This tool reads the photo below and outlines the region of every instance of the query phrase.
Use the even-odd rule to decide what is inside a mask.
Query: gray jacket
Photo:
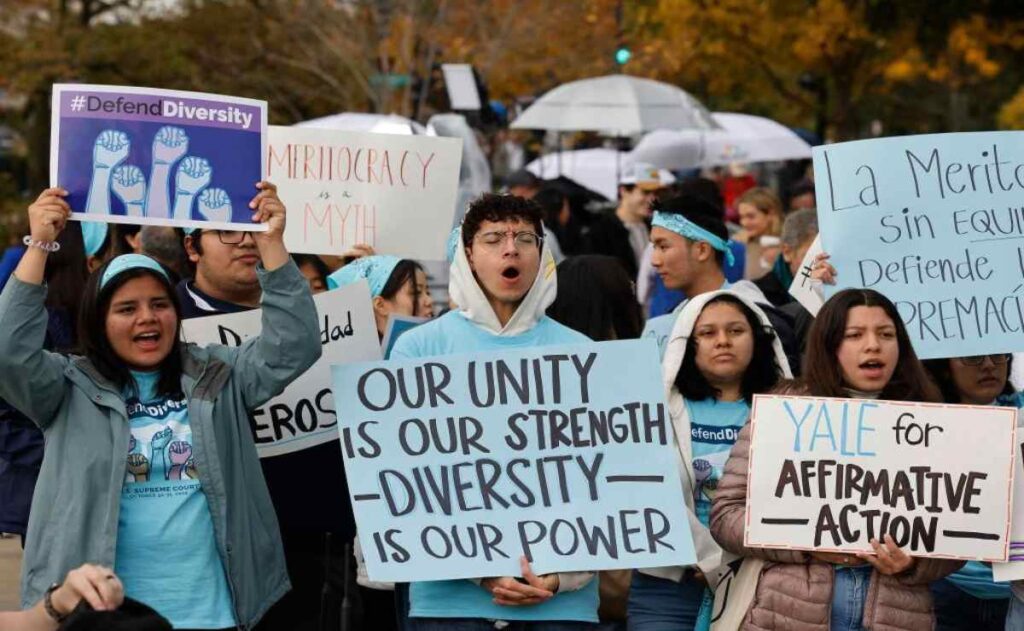
[[[84,357],[68,357],[42,350],[47,319],[44,307],[45,287],[21,282],[12,277],[0,297],[0,395],[41,427],[46,440],[45,456],[33,499],[22,572],[22,606],[27,607],[38,601],[50,584],[61,581],[68,571],[88,561],[114,567],[121,492],[125,478],[130,432],[123,395]],[[317,360],[321,353],[315,307],[307,283],[293,262],[271,272],[257,268],[263,291],[262,334],[238,347],[179,345],[183,356],[182,388],[187,398],[198,472],[211,511],[217,545],[232,594],[236,620],[241,628],[252,627],[272,604],[290,589],[276,516],[265,484],[246,413],[278,394]]]

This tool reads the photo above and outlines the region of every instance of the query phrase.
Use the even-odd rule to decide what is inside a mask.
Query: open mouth
[[[136,335],[133,339],[133,341],[144,348],[155,348],[159,343],[161,336],[159,332],[149,332]]]
[[[881,375],[885,367],[884,363],[878,360],[869,360],[859,364],[859,368],[870,376],[877,377]]]
[[[520,272],[517,268],[513,267],[507,267],[501,272],[501,276],[506,279],[512,281],[517,280],[520,276]]]

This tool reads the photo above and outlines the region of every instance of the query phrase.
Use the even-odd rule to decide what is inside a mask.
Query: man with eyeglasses
[[[586,343],[589,339],[544,315],[557,294],[555,264],[544,242],[540,206],[518,196],[485,194],[470,205],[462,224],[460,241],[455,248],[448,291],[458,308],[402,335],[394,346],[391,357],[400,359],[551,345]],[[420,582],[410,584],[407,610],[401,601],[403,588],[399,587],[400,615],[407,613],[411,631],[481,631],[495,628],[494,620],[513,621],[512,629],[547,628],[545,622],[558,621],[558,630],[591,629],[597,620],[597,582],[591,573],[563,573],[535,576],[523,560],[523,580],[506,577]]]
[[[256,273],[256,266],[260,259],[250,232],[202,229],[192,231],[185,237],[184,244],[187,256],[196,267],[195,279],[183,281],[176,287],[182,308],[182,315],[185,319],[210,315],[243,311],[258,307],[261,295]]]

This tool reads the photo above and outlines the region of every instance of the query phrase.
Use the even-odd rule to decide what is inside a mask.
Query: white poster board
[[[1010,544],[1010,511],[1015,449],[1016,410],[1011,408],[931,404],[869,400],[756,395],[753,401],[745,545],[756,547],[843,552],[872,552],[869,540],[889,533],[906,552],[918,556],[999,561],[1006,560]]]
[[[321,358],[278,396],[252,412],[250,419],[254,439],[261,458],[290,453],[336,440],[338,434],[334,400],[331,390],[331,365],[351,362],[380,360],[381,354],[368,287],[364,280],[350,285],[314,296],[320,326]],[[182,338],[201,345],[220,344],[237,347],[247,339],[260,334],[262,311],[258,309],[244,312],[191,319],[182,322]]]
[[[339,254],[358,244],[369,244],[380,254],[392,254],[412,259],[443,260],[456,206],[462,150],[461,139],[354,132],[319,128],[270,126],[267,159],[267,179],[278,185],[278,194],[289,212],[284,240],[290,252],[320,254]]]
[[[810,274],[815,257],[823,251],[820,236],[815,238],[812,244],[806,253],[802,261],[798,272],[787,292],[800,303],[812,316],[816,316],[818,312],[824,303],[824,297],[811,278]]]
[[[449,99],[452,110],[480,110],[482,106],[471,64],[442,64],[442,70]]]

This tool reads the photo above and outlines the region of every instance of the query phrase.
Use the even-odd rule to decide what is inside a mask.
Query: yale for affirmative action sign
[[[665,403],[655,345],[649,339],[430,358],[333,366],[333,374],[343,452],[351,496],[369,576],[374,580],[405,581],[520,575],[520,557],[527,556],[536,573],[678,565],[695,563],[669,415]]]
[[[822,243],[838,273],[836,286],[824,286],[827,294],[850,286],[876,289],[894,301],[921,358],[938,358],[1016,351],[1024,347],[1024,131],[921,135],[856,141],[814,148],[814,165],[818,214]]]
[[[747,546],[828,551],[872,551],[869,541],[890,534],[898,545],[912,555],[1004,561],[1009,549],[1012,480],[1014,464],[1016,410],[1011,408],[930,404],[868,400],[755,395],[753,404],[751,448],[749,464],[746,539]]]

